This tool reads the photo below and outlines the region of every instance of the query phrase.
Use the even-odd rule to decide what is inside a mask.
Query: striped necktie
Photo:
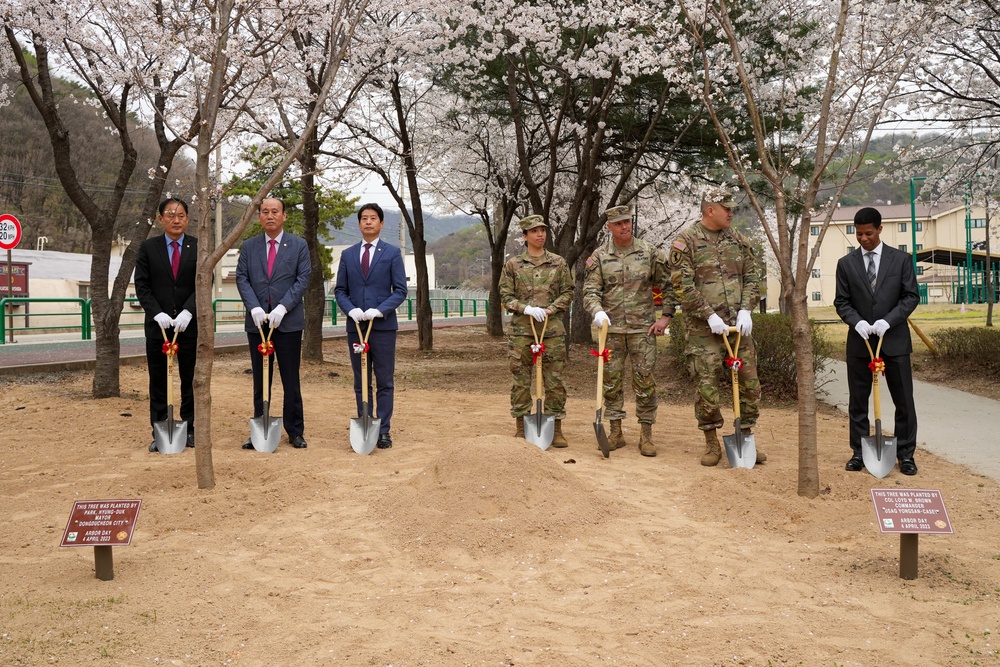
[[[867,277],[871,288],[874,292],[876,285],[876,276],[877,276],[874,259],[875,253],[872,251],[867,252]]]

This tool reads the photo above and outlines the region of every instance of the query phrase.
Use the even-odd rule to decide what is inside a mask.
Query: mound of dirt
[[[524,440],[495,435],[465,438],[443,451],[418,473],[404,483],[386,490],[373,509],[388,534],[404,549],[414,548],[440,550],[461,549],[472,555],[493,555],[512,552],[524,553],[535,549],[539,538],[561,542],[579,535],[592,533],[597,525],[617,516],[610,497],[567,469],[575,463],[569,454],[560,457],[557,450],[544,452]]]

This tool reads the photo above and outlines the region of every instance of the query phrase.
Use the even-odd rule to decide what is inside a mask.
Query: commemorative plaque
[[[113,565],[112,546],[129,546],[142,502],[140,499],[116,499],[114,500],[87,500],[74,502],[70,517],[60,543],[60,547],[85,546],[93,546],[95,551],[95,575],[102,580],[113,580]]]
[[[940,490],[895,488],[897,489],[870,489],[880,530],[884,533],[900,533],[900,577],[906,579],[916,579],[918,569],[918,534],[949,534],[953,531]]]

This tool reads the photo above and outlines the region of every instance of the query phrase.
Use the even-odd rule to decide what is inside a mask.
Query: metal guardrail
[[[7,297],[0,299],[0,345],[6,344],[8,334],[12,337],[15,332],[54,333],[80,330],[82,340],[91,340],[93,335],[92,304],[91,299],[73,298],[51,298]],[[488,299],[460,298],[430,298],[432,314],[436,317],[476,317],[486,315],[489,305]],[[242,299],[228,298],[213,299],[213,325],[216,331],[220,324],[235,324],[243,322],[245,315]],[[119,326],[125,329],[143,327],[145,315],[135,297],[125,298],[125,305],[119,319]],[[324,309],[324,320],[334,327],[338,324],[338,309],[334,298],[326,298]],[[30,312],[32,304],[58,304],[79,306],[79,313],[75,312],[75,308],[53,312]],[[410,321],[415,320],[415,308],[414,299],[408,298],[398,312],[401,318],[405,312],[405,318]],[[43,320],[43,324],[33,326],[31,321],[35,318],[62,318],[59,323],[45,324],[52,319]],[[15,318],[23,319],[23,326],[15,326]],[[23,307],[23,312],[15,312]]]

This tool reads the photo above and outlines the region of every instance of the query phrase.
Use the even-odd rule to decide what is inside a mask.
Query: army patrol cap
[[[724,207],[731,209],[735,208],[737,205],[733,198],[732,193],[724,186],[708,186],[702,190],[702,203],[708,203],[719,204]]]
[[[534,214],[535,215],[530,215],[520,219],[519,224],[523,232],[525,232],[540,226],[543,227],[548,227],[542,215]]]
[[[631,219],[633,216],[633,207],[630,205],[623,205],[607,209],[605,213],[607,217],[607,222],[610,223],[622,220]]]

